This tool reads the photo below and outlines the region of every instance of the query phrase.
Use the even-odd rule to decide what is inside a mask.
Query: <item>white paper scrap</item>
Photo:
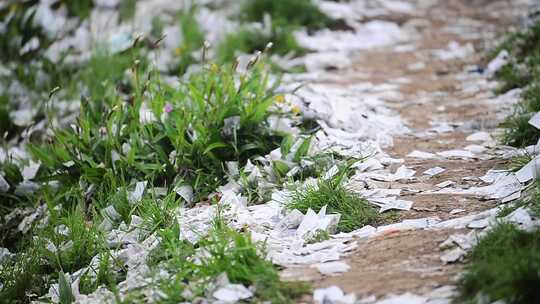
[[[382,213],[386,211],[394,209],[399,210],[403,210],[407,211],[411,209],[413,205],[413,202],[404,200],[394,199],[396,200],[389,201],[385,204],[384,204],[378,212]]]
[[[429,152],[427,152],[415,150],[413,151],[406,156],[410,158],[427,159],[435,159],[438,157],[434,154]]]
[[[538,129],[540,129],[540,112],[538,112],[533,116],[531,117],[528,123]]]
[[[526,183],[533,179],[534,177],[536,168],[535,167],[535,163],[538,161],[536,160],[540,158],[537,157],[528,162],[528,163],[515,173],[517,179],[522,183]]]
[[[138,203],[141,200],[147,184],[147,181],[142,181],[144,182],[138,182],[137,181],[136,186],[134,191],[128,192],[128,201],[132,204]]]
[[[486,132],[481,131],[479,132],[478,132],[471,134],[468,136],[466,138],[467,141],[482,141],[480,142],[491,141],[492,139],[492,138],[490,134]]]
[[[404,165],[403,165],[399,167],[394,174],[394,180],[406,180],[410,179],[415,175],[416,171],[408,168]]]
[[[213,297],[217,299],[226,303],[235,303],[241,300],[247,299],[253,297],[253,292],[248,289],[242,284],[229,284],[220,288],[213,293]]]
[[[313,298],[315,302],[320,304],[333,303],[348,304],[352,304],[356,302],[356,295],[352,294],[345,295],[343,291],[337,286],[331,286],[326,288],[321,288],[314,290]]]
[[[349,265],[343,262],[339,261],[332,261],[334,262],[321,263],[312,265],[312,267],[316,268],[321,274],[326,275],[333,275],[346,272],[350,269]]]
[[[191,203],[193,198],[193,188],[189,185],[183,185],[175,187],[174,191],[188,203]]]
[[[453,185],[456,184],[454,181],[445,181],[435,185],[436,187],[441,188],[445,188]]]
[[[453,263],[458,261],[464,257],[466,253],[464,250],[459,247],[446,251],[440,258],[441,260],[442,261],[447,264],[449,263]]]
[[[437,155],[447,158],[458,158],[463,159],[474,158],[475,156],[472,152],[465,150],[456,149],[452,150],[445,151],[439,152],[437,152]]]
[[[8,182],[4,179],[4,178],[0,173],[0,192],[6,192],[8,191],[10,187]]]
[[[446,171],[446,169],[439,167],[433,167],[423,172],[424,175],[434,176],[439,174],[445,171]]]
[[[427,303],[427,299],[424,297],[420,296],[410,293],[404,293],[406,294],[398,295],[394,295],[390,296],[387,298],[376,302],[376,304],[423,304]]]

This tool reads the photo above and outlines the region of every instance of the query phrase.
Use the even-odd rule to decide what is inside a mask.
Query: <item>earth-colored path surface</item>
[[[519,18],[527,9],[517,1],[461,1],[419,1],[413,14],[390,15],[381,19],[400,23],[401,27],[414,29],[417,35],[412,35],[400,45],[357,53],[352,71],[343,72],[338,84],[349,85],[368,82],[375,84],[399,84],[400,96],[390,96],[386,101],[386,106],[398,112],[411,130],[410,135],[394,138],[394,146],[385,150],[391,157],[404,159],[407,167],[416,170],[415,178],[405,183],[380,182],[379,188],[399,188],[403,190],[400,198],[415,202],[411,210],[399,213],[401,219],[435,217],[446,220],[480,212],[495,207],[500,202],[469,195],[435,194],[426,192],[437,189],[437,184],[446,181],[454,181],[456,187],[465,188],[482,185],[479,178],[489,170],[501,165],[501,158],[494,154],[496,141],[484,142],[467,141],[466,137],[475,132],[484,131],[493,134],[503,115],[504,107],[493,94],[494,85],[485,74],[478,71],[486,64],[486,53],[495,43],[494,39],[519,22]],[[337,276],[322,276],[314,268],[297,268],[286,272],[313,282],[316,287],[338,286],[348,293],[355,293],[359,299],[374,295],[378,298],[390,294],[412,293],[425,294],[440,286],[453,285],[457,274],[464,268],[462,263],[445,264],[440,260],[441,252],[439,245],[452,234],[468,231],[466,229],[455,229],[390,231],[376,237],[360,240],[358,249],[344,260],[352,267],[348,272]],[[476,157],[463,159],[449,158],[425,159],[407,157],[414,149],[432,153],[464,148],[476,151]],[[447,58],[439,51],[453,49],[449,44],[457,45],[464,53],[455,52],[455,58]],[[447,170],[430,178],[422,173],[426,170],[437,166]]]

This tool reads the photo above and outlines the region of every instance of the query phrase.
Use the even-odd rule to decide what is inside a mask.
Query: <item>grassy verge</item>
[[[499,51],[506,50],[510,55],[510,61],[495,75],[503,83],[497,92],[502,93],[515,88],[524,88],[524,92],[521,100],[516,106],[513,113],[503,122],[502,126],[505,130],[502,139],[503,143],[514,146],[520,147],[535,144],[540,136],[540,130],[528,124],[529,119],[540,109],[540,21],[533,26],[525,31],[518,32],[511,35],[495,50]]]
[[[240,9],[240,20],[246,22],[259,22],[268,28],[262,29],[245,27],[234,33],[227,35],[217,49],[217,60],[220,62],[232,62],[235,58],[238,51],[249,54],[264,50],[269,42],[273,43],[273,47],[268,51],[271,53],[281,55],[291,54],[296,56],[300,56],[308,52],[298,44],[293,34],[294,31],[302,27],[310,31],[314,31],[320,29],[332,26],[337,22],[327,16],[310,0],[277,1],[265,0],[256,0],[252,1],[244,1]],[[267,15],[271,19],[265,19]]]
[[[489,303],[502,300],[506,303],[535,303],[540,301],[540,293],[536,290],[540,283],[540,229],[524,231],[509,223],[498,223],[479,242],[469,255],[470,262],[466,267],[464,275],[459,280],[459,296],[455,299],[455,303]],[[510,55],[510,61],[496,75],[503,83],[498,92],[503,92],[516,88],[524,88],[522,98],[516,106],[514,112],[503,122],[504,133],[502,137],[503,143],[518,147],[536,144],[540,136],[540,131],[528,123],[529,119],[540,110],[540,80],[538,72],[540,65],[540,21],[531,28],[511,35],[495,52],[506,50]],[[540,185],[536,182],[520,201],[507,205],[496,214],[500,218],[506,216],[520,207],[525,207],[536,217],[540,216]],[[531,160],[531,156],[523,156],[512,159],[509,164],[511,170],[516,171]]]
[[[455,303],[480,303],[480,297],[487,297],[489,302],[504,300],[508,303],[536,303],[540,301],[540,295],[537,290],[540,283],[540,230],[529,232],[522,231],[510,224],[500,224],[486,235],[476,246],[470,256],[471,261],[459,283],[459,288],[461,295]],[[480,291],[482,296],[477,295]]]

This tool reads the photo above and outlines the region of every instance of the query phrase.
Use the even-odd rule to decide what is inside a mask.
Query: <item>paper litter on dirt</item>
[[[324,304],[328,303],[345,304],[354,304],[356,301],[356,297],[353,293],[349,294],[345,294],[338,286],[329,286],[331,287],[315,289],[313,293],[313,299],[315,303]]]
[[[423,172],[422,174],[427,175],[431,177],[435,176],[442,173],[446,171],[446,169],[439,167],[433,167]]]
[[[316,268],[321,274],[326,275],[335,275],[340,273],[347,272],[351,267],[345,263],[338,261],[334,261],[336,262],[331,262],[315,264],[310,267],[312,267]]]

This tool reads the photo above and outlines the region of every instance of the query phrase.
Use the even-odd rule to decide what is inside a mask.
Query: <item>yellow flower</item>
[[[180,56],[182,54],[183,50],[183,49],[182,47],[178,47],[174,49],[175,55]]]
[[[217,64],[213,63],[211,65],[211,71],[215,73],[217,73],[219,70],[219,68]]]
[[[300,107],[296,105],[295,105],[291,107],[291,111],[296,115],[299,115],[301,111]]]
[[[280,104],[281,104],[285,103],[285,99],[283,95],[277,95],[275,98],[276,102]]]

